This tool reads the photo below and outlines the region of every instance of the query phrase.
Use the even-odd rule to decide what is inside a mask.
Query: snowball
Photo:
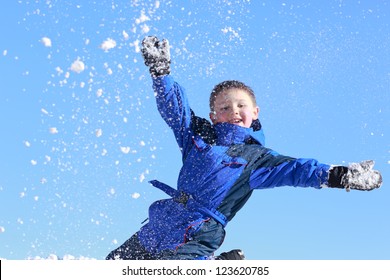
[[[61,68],[57,66],[55,69],[58,75],[62,74],[64,72]]]
[[[74,61],[71,66],[71,70],[74,72],[79,73],[83,72],[85,69],[85,64],[79,59],[78,59]]]
[[[42,44],[46,47],[51,47],[52,45],[51,39],[47,37],[43,37],[41,40]]]
[[[142,173],[139,178],[139,181],[142,183],[145,179],[145,175],[146,174]]]
[[[102,89],[98,89],[96,93],[97,98],[98,97],[101,97],[103,94],[103,90]]]
[[[103,132],[102,133],[102,129],[96,129],[95,133],[96,137],[101,137]]]
[[[0,226],[0,233],[4,233],[5,232],[5,228],[2,226]]]
[[[138,39],[136,40],[132,43],[130,43],[130,46],[134,46],[135,48],[135,52],[138,53],[139,53],[141,49],[139,44],[140,42]]]
[[[129,34],[125,31],[123,31],[122,34],[125,40],[127,40],[129,38]]]
[[[131,149],[129,148],[131,147],[120,147],[120,151],[121,149],[122,153],[127,154],[129,153]]]
[[[57,134],[58,132],[57,128],[55,127],[51,127],[50,129],[49,127],[49,132],[52,134]]]
[[[141,183],[145,180],[146,177],[145,174],[149,174],[149,170],[147,169],[140,175],[139,180]],[[138,159],[139,161],[141,160],[139,159]]]
[[[111,49],[116,47],[116,41],[112,40],[114,39],[109,38],[101,44],[100,47],[102,49],[106,52]]]
[[[149,17],[145,15],[145,11],[141,11],[141,14],[139,18],[137,18],[135,22],[137,23],[135,24],[139,24],[149,20],[151,19]]]
[[[136,192],[134,193],[130,196],[134,199],[138,199],[141,195],[138,193]]]
[[[148,25],[144,24],[141,28],[142,33],[144,34],[149,32],[150,31],[150,27]]]
[[[27,147],[31,147],[31,143],[28,141],[24,141],[24,145]]]

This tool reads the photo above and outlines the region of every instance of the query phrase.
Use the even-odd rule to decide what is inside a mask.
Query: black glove
[[[332,167],[329,171],[328,186],[334,188],[345,188],[348,192],[350,189],[363,190],[369,191],[380,187],[382,183],[382,177],[379,171],[373,169],[374,161],[369,160],[358,163],[351,163],[348,167],[342,166],[336,166]]]
[[[141,51],[144,59],[145,65],[149,67],[150,74],[155,77],[166,75],[170,73],[170,55],[169,44],[168,40],[164,39],[161,42],[156,36],[148,36],[143,39]]]

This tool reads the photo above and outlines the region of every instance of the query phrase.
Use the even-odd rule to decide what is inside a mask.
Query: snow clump
[[[79,73],[83,72],[85,69],[85,64],[79,59],[78,59],[74,61],[71,66],[71,70],[74,72]]]
[[[51,39],[47,37],[43,37],[41,40],[42,44],[46,47],[51,47],[52,45]]]
[[[141,195],[138,193],[136,192],[134,193],[130,196],[134,199],[138,199]]]
[[[49,132],[52,134],[57,134],[58,132],[57,128],[55,127],[51,127],[50,129],[49,127]]]
[[[106,52],[107,52],[111,49],[115,48],[116,46],[116,41],[112,40],[114,39],[109,38],[101,44],[100,47],[102,49]]]

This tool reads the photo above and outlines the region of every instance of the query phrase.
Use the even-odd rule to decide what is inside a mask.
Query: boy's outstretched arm
[[[364,161],[360,163],[353,163],[348,166],[332,166],[321,163],[314,159],[296,159],[287,157],[271,152],[257,160],[258,167],[255,167],[251,174],[250,185],[252,189],[262,189],[285,186],[304,187],[313,187],[319,189],[325,187],[346,189],[348,191],[351,189],[369,191],[380,187],[382,183],[382,177],[379,171],[373,169],[374,161]]]

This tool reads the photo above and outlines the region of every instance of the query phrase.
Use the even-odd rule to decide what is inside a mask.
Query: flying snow
[[[52,46],[52,42],[50,38],[46,37],[43,37],[41,40],[42,44],[46,47],[50,47]]]
[[[98,89],[96,92],[96,95],[97,97],[101,97],[103,94],[103,90],[102,89]]]
[[[31,260],[48,260],[52,261],[53,260],[95,260],[94,258],[90,258],[82,256],[78,257],[72,256],[74,255],[67,254],[62,257],[62,258],[54,254],[48,254],[50,255],[46,258],[38,256],[31,258],[28,259]]]
[[[40,108],[40,113],[44,120],[45,132],[52,134],[47,139],[43,139],[41,143],[52,149],[41,156],[32,156],[29,160],[34,169],[40,166],[49,167],[58,165],[60,172],[69,171],[78,176],[81,172],[77,165],[80,155],[86,166],[90,163],[89,156],[103,156],[111,162],[110,168],[115,171],[121,163],[120,159],[112,158],[119,154],[119,158],[128,157],[137,164],[128,163],[126,167],[130,166],[133,180],[143,184],[151,172],[147,169],[137,170],[140,162],[157,158],[157,147],[148,141],[139,139],[142,135],[137,136],[135,142],[123,141],[119,138],[126,134],[119,132],[117,118],[129,126],[133,120],[132,113],[137,114],[141,105],[141,99],[134,95],[134,99],[125,99],[121,84],[128,89],[131,85],[128,76],[124,82],[119,75],[128,72],[131,79],[137,80],[142,37],[152,31],[158,31],[154,25],[154,20],[160,21],[160,13],[154,13],[162,6],[166,4],[162,1],[154,0],[152,5],[144,5],[132,15],[133,24],[129,26],[127,20],[125,26],[119,26],[121,21],[117,21],[111,33],[97,39],[88,34],[86,26],[80,26],[83,34],[75,44],[61,41],[69,34],[61,34],[62,29],[57,24],[56,31],[57,37],[38,35],[35,40],[40,48],[50,48],[54,45],[57,50],[52,52],[50,58],[50,64],[57,58],[65,60],[65,64],[60,66],[54,65],[53,72],[51,76],[54,80],[47,83],[54,88],[52,95],[47,95],[47,102],[51,102],[51,98],[60,98],[65,101],[64,106],[57,106],[57,103],[45,104]],[[72,210],[72,203],[65,201],[68,195],[68,190],[58,183],[55,198],[58,202],[52,204],[61,213],[61,207]],[[49,173],[39,175],[38,179],[41,184],[46,184],[41,188],[50,186],[52,182],[66,181],[68,177]],[[230,40],[240,39],[241,28],[226,26],[221,26],[217,31]],[[22,200],[33,200],[37,205],[49,200],[42,194],[38,196],[26,189],[19,193]],[[47,258],[35,257],[35,259],[83,259],[83,257],[76,258],[71,255],[60,257],[51,253]],[[110,186],[104,191],[110,199],[119,197],[115,188]],[[118,52],[117,60],[104,62],[98,60],[103,55],[105,60],[110,58],[109,52]],[[142,195],[134,190],[130,190],[125,199],[139,199]],[[34,151],[38,145],[34,140],[23,142],[24,146]],[[124,46],[131,48],[132,54],[126,53],[124,61],[120,60],[122,51]],[[144,153],[150,154],[150,158],[143,155],[133,160],[132,155],[137,153],[137,147]],[[77,74],[81,73],[87,70],[89,77],[82,81],[77,80]],[[70,27],[72,38],[77,38],[78,26]],[[30,221],[24,217],[19,217],[16,223],[23,224]],[[132,112],[126,110],[126,115],[124,108],[130,101],[135,101],[131,105]],[[116,141],[112,149],[106,141],[101,141],[107,139],[111,142]],[[140,7],[142,1],[127,1],[134,2],[134,6]],[[110,26],[108,19],[105,24],[100,25],[101,29]],[[100,30],[95,34],[106,34],[106,30]],[[6,50],[2,50],[3,56],[11,54]],[[5,228],[0,225],[0,233],[5,232]],[[61,123],[51,123],[55,119],[59,119]],[[101,186],[97,186],[96,193],[100,193]],[[115,82],[115,88],[110,88],[111,82]],[[48,117],[52,118],[48,126],[46,121]],[[78,151],[74,157],[69,151]],[[77,135],[77,140],[68,138]],[[143,81],[144,73],[138,79]],[[90,211],[84,208],[84,215]],[[82,135],[83,131],[87,131],[87,136]],[[115,76],[106,79],[108,74]],[[136,65],[129,65],[128,61],[132,62]],[[183,51],[188,52],[184,45]],[[122,171],[116,173],[122,176]],[[91,50],[100,54],[95,55]],[[190,33],[185,40],[189,40]],[[119,242],[114,239],[113,244]],[[77,183],[76,176],[73,180]],[[73,195],[69,192],[69,198]]]
[[[48,115],[49,114],[47,110],[43,108],[42,107],[41,111],[43,114]]]
[[[85,70],[85,66],[84,62],[83,62],[79,59],[78,59],[74,61],[71,66],[71,70],[74,72],[79,73],[83,72]]]
[[[109,195],[115,195],[116,192],[114,188],[111,188],[109,191]]]
[[[128,154],[130,151],[131,150],[130,147],[120,147],[121,152],[125,154]]]
[[[116,46],[116,41],[110,38],[109,38],[101,44],[100,47],[102,49],[106,52],[107,52],[111,49],[115,48]]]
[[[134,199],[138,199],[141,195],[138,193],[136,192],[134,193],[130,196]]]
[[[224,34],[229,34],[229,39],[230,41],[234,39],[238,39],[241,40],[239,33],[231,27],[226,27],[221,30]]]
[[[95,132],[96,137],[101,137],[103,133],[102,130],[103,129],[97,129]]]
[[[130,43],[130,47],[131,46],[135,48],[135,52],[138,53],[139,53],[141,49],[140,46],[140,42],[138,39],[136,40],[132,43]]]
[[[140,17],[135,20],[136,24],[139,24],[150,20],[150,19],[145,13],[145,11],[141,11],[141,13]]]
[[[58,132],[57,128],[55,127],[51,127],[50,129],[49,127],[49,132],[52,134],[57,134]]]
[[[129,35],[124,29],[122,33],[124,39],[126,40],[129,39]]]
[[[142,33],[144,34],[149,32],[150,31],[150,27],[147,25],[145,24],[141,26]]]

